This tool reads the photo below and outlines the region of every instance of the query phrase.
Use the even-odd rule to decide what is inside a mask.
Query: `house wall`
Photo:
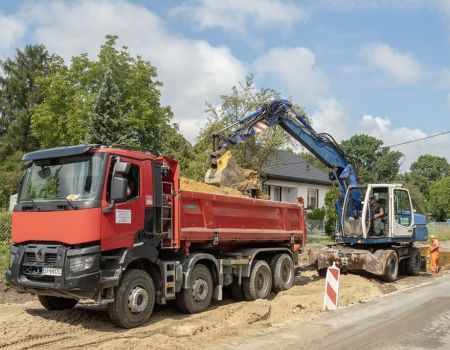
[[[277,186],[281,187],[281,201],[294,203],[297,202],[297,197],[302,196],[305,202],[305,206],[307,205],[307,201],[308,189],[318,189],[318,208],[324,206],[325,195],[331,186],[332,185],[328,186],[320,184],[303,183],[286,181],[276,180],[267,180],[262,184],[270,186]],[[272,200],[276,200],[273,196],[273,192],[272,188],[270,193]]]

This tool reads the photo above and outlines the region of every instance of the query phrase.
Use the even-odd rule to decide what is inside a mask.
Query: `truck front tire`
[[[46,309],[51,310],[58,310],[71,309],[75,307],[79,300],[60,297],[49,296],[45,295],[38,295],[38,298],[40,302]]]
[[[262,260],[254,261],[252,268],[251,273],[249,278],[244,278],[242,282],[243,293],[246,300],[250,301],[258,299],[264,299],[268,297],[271,291],[272,287],[272,275],[270,267],[266,261]]]
[[[155,290],[154,283],[151,277],[147,272],[141,270],[134,269],[125,271],[118,286],[115,290],[114,297],[114,302],[109,305],[109,315],[113,323],[118,326],[124,328],[133,328],[141,325],[149,319],[153,310],[155,302]]]
[[[421,266],[421,257],[420,250],[417,248],[412,248],[413,252],[411,256],[405,261],[406,274],[411,276],[415,276],[419,275]]]
[[[201,312],[208,308],[211,302],[214,287],[211,272],[204,264],[196,264],[194,267],[190,275],[188,286],[190,288],[183,289],[178,293],[176,295],[176,303],[180,311],[191,314]]]
[[[272,271],[273,283],[272,288],[274,292],[278,292],[288,290],[293,286],[295,277],[294,274],[294,264],[291,257],[288,254],[283,253],[275,255],[271,260],[270,265],[271,273]]]

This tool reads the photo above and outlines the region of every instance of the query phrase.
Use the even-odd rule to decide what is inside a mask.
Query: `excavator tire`
[[[421,256],[420,251],[419,249],[414,247],[415,248],[410,248],[414,250],[412,254],[405,262],[406,275],[415,276],[419,275],[420,271],[421,263]]]

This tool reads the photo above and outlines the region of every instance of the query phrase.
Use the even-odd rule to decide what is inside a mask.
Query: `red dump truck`
[[[179,190],[179,165],[175,160],[147,152],[90,145],[80,145],[32,152],[22,157],[27,164],[13,213],[11,259],[6,275],[8,281],[15,289],[36,294],[44,307],[53,310],[73,308],[80,299],[93,299],[100,303],[108,304],[110,317],[116,325],[127,328],[139,326],[149,319],[155,303],[163,304],[174,298],[180,310],[186,313],[195,313],[206,309],[213,298],[221,301],[223,288],[229,287],[234,298],[245,300],[266,298],[270,292],[289,289],[294,283],[294,267],[298,262],[298,254],[307,239],[302,200],[294,204]]]

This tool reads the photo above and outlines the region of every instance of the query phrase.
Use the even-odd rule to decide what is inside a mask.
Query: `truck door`
[[[121,157],[119,161],[131,164],[128,174],[123,175],[128,181],[128,193],[126,201],[115,203],[113,210],[111,212],[103,214],[102,227],[102,233],[101,246],[102,250],[107,250],[116,248],[129,247],[133,245],[136,233],[144,227],[144,208],[145,206],[143,192],[143,185],[140,162],[132,159]],[[104,198],[110,205],[110,200],[109,196],[113,169],[116,160],[113,157],[110,162],[109,172],[107,176],[106,190],[104,194]]]
[[[414,221],[414,217],[412,209],[412,204],[408,190],[399,188],[392,188],[393,195],[391,197],[391,212],[390,217],[392,230],[391,231],[394,237],[405,236],[411,237],[413,233]]]

